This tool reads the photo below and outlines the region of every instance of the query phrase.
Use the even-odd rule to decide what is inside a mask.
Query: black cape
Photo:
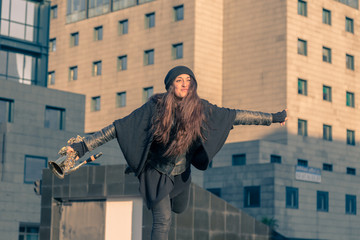
[[[114,125],[116,130],[116,138],[123,153],[126,161],[130,168],[134,171],[137,177],[143,170],[153,138],[150,131],[151,127],[152,117],[156,110],[156,100],[152,97],[148,102],[125,117],[114,121]],[[204,139],[190,159],[193,166],[200,170],[206,170],[209,164],[215,155],[221,148],[224,144],[233,125],[236,114],[236,110],[225,108],[221,108],[212,104],[205,100],[201,100],[204,107],[204,112],[206,120],[203,124],[204,129],[206,129],[203,133],[205,141]]]

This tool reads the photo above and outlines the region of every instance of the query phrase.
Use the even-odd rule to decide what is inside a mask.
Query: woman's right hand
[[[70,146],[67,146],[67,155],[72,155],[76,153],[74,149]],[[79,158],[80,157],[76,156],[75,160],[78,160]]]

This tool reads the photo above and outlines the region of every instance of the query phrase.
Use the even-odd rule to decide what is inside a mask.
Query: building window
[[[4,51],[0,50],[0,79],[8,80],[17,82],[25,84],[32,85],[36,84],[36,73],[38,58],[32,56],[14,52],[8,51]]]
[[[323,100],[331,102],[332,100],[332,98],[331,87],[327,86],[324,85],[323,88]]]
[[[100,111],[101,105],[101,97],[99,96],[94,96],[96,97],[92,97],[91,100],[91,110],[92,112],[96,111]]]
[[[354,22],[352,18],[346,17],[345,22],[345,28],[346,32],[353,33],[354,33]]]
[[[39,231],[40,225],[37,223],[20,223],[19,230],[19,240],[32,240],[39,239]],[[41,179],[41,176],[40,177]]]
[[[126,8],[137,5],[137,0],[112,0],[112,5],[113,11],[114,11]]]
[[[244,207],[260,207],[260,186],[251,186],[249,187],[244,187]]]
[[[118,34],[121,35],[128,34],[128,20],[126,19],[127,20],[123,20],[119,21],[118,28]]]
[[[299,94],[307,96],[307,80],[299,79],[298,80],[298,94]]]
[[[232,166],[237,166],[246,165],[246,154],[234,154],[236,155],[232,155]]]
[[[347,174],[352,175],[356,175],[356,169],[355,168],[347,167]]]
[[[174,9],[174,21],[180,21],[184,19],[184,6],[182,5],[178,6],[175,6]]]
[[[354,8],[357,9],[358,9],[359,6],[358,5],[359,0],[334,0],[336,1],[344,4]]]
[[[86,6],[87,1],[85,0],[67,0],[66,20],[66,23],[69,23],[79,21],[83,19],[87,18],[87,13]]]
[[[347,144],[350,145],[355,145],[355,131],[351,130],[347,130]]]
[[[308,161],[307,160],[299,159],[298,158],[297,164],[298,166],[307,167],[308,167]]]
[[[291,208],[298,209],[298,197],[299,199],[298,192],[298,188],[290,187],[286,187],[286,208]]]
[[[73,66],[69,68],[69,81],[73,81],[78,79],[78,68],[77,66]]]
[[[57,5],[53,5],[55,6],[51,6],[50,15],[50,19],[56,19],[57,17],[57,9],[58,11]]]
[[[324,163],[323,164],[323,169],[324,171],[328,171],[332,172],[333,170],[333,165],[332,164]]]
[[[329,196],[328,192],[321,191],[317,191],[317,210],[320,211],[328,212],[329,210]]]
[[[328,141],[332,141],[332,126],[329,125],[325,125],[324,123],[323,128],[323,139]]]
[[[298,119],[298,135],[303,136],[307,136],[307,120]]]
[[[48,73],[48,85],[54,85],[55,83],[55,71],[52,71]]]
[[[32,183],[37,180],[42,179],[42,169],[46,168],[47,166],[47,158],[45,157],[34,156],[26,155],[25,157],[24,176],[24,183],[34,184]]]
[[[45,111],[45,118],[44,127],[56,130],[64,130],[65,128],[65,109],[56,107],[46,106]]]
[[[110,12],[110,1],[108,0],[89,0],[88,3],[88,17],[92,17],[97,16]]]
[[[270,158],[270,162],[273,163],[279,163],[280,164],[282,160],[282,157],[278,155],[271,155]]]
[[[97,26],[99,27],[95,27],[94,30],[94,41],[99,41],[103,39],[103,27],[101,26]]]
[[[346,55],[346,68],[350,70],[354,70],[354,56],[347,54]]]
[[[0,98],[0,123],[11,122],[13,122],[14,103],[14,100],[10,99]]]
[[[143,88],[143,102],[147,102],[149,98],[153,95],[153,87],[145,87],[147,88]]]
[[[51,52],[55,52],[56,50],[56,38],[53,38],[49,40],[49,51]]]
[[[183,44],[181,43],[177,44],[173,44],[172,47],[172,58],[175,59],[179,59],[183,58]]]
[[[43,31],[39,27],[39,11],[40,5],[44,5],[38,1],[17,1],[13,0],[11,1],[7,0],[5,1],[0,1],[1,14],[0,25],[0,35],[7,36],[33,42],[37,42],[39,34],[39,31]]]
[[[220,198],[221,196],[221,188],[207,188],[206,190],[210,192],[216,196]]]
[[[298,54],[302,55],[307,56],[307,42],[306,40],[298,39]]]
[[[323,61],[326,62],[331,63],[331,49],[329,48],[323,47]]]
[[[92,76],[100,76],[102,73],[102,62],[100,61],[95,61],[94,63],[93,61],[92,68]]]
[[[331,25],[331,11],[326,9],[323,9],[323,18],[322,22],[325,24]]]
[[[145,15],[145,28],[151,28],[155,27],[155,13],[153,12],[154,13],[149,13]]]
[[[355,105],[354,93],[350,92],[346,92],[346,106],[353,107],[354,109]]]
[[[303,16],[307,16],[307,2],[302,0],[298,0],[298,14]]]
[[[71,33],[70,36],[70,47],[78,46],[79,44],[79,32],[74,32],[76,33]]]
[[[118,71],[122,71],[127,70],[127,55],[122,55],[124,56],[119,56],[118,58],[117,65],[117,69]]]
[[[345,213],[348,214],[352,215],[356,215],[356,195],[350,195],[346,194],[345,197],[346,204],[345,205]]]
[[[148,50],[144,51],[144,65],[150,65],[154,64],[154,49],[150,49],[152,50]]]
[[[126,105],[126,92],[118,92],[116,95],[116,107],[118,108],[125,107]]]

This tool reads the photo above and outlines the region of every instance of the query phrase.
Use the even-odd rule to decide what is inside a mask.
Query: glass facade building
[[[49,26],[50,2],[44,1],[7,0],[1,0],[0,6],[0,79],[9,80],[31,85],[47,86],[47,64],[48,58]]]

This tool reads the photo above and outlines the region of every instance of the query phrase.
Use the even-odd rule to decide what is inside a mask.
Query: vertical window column
[[[0,98],[0,123],[9,122],[13,122],[14,104],[14,100],[10,99],[2,98]]]
[[[99,111],[100,111],[101,107],[101,97],[99,96],[94,96],[96,97],[92,97],[91,100],[91,110],[92,112]]]

